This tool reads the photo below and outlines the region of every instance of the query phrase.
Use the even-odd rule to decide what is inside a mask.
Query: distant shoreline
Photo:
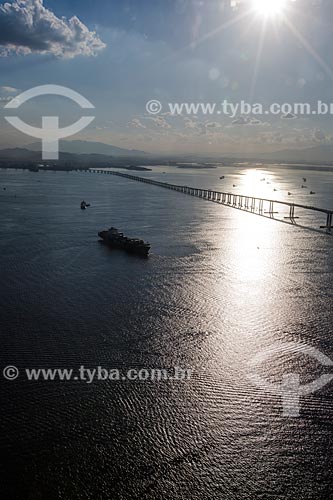
[[[186,170],[211,170],[221,168],[249,169],[264,170],[270,169],[271,170],[278,169],[320,172],[333,172],[333,165],[316,165],[306,164],[257,162],[251,161],[244,162],[238,161],[234,161],[215,163],[207,162],[197,163],[163,162],[159,161],[153,162],[144,161],[147,165],[143,166],[132,160],[133,163],[115,164],[109,163],[103,164],[103,162],[75,163],[59,161],[58,163],[53,163],[28,160],[0,159],[0,169],[24,170],[39,171],[88,171],[92,168],[107,169],[118,169],[130,171],[151,171],[156,167],[171,167],[175,169]]]

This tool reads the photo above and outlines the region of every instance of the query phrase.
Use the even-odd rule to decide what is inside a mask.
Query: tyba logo
[[[11,125],[25,134],[42,140],[42,158],[48,160],[52,159],[56,160],[59,159],[59,139],[71,136],[79,132],[89,125],[95,118],[94,116],[83,116],[78,121],[71,125],[63,128],[59,128],[59,116],[42,116],[42,128],[34,127],[24,122],[19,117],[6,116],[5,118]],[[45,85],[35,87],[24,92],[12,99],[5,107],[7,109],[17,109],[24,103],[33,98],[46,95],[54,95],[66,97],[77,103],[82,109],[94,109],[94,105],[79,93],[69,88],[57,85]]]

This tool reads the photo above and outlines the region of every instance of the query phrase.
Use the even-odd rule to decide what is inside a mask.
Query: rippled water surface
[[[299,373],[302,385],[331,370],[300,352],[290,352],[291,343],[314,347],[333,360],[333,320],[332,307],[333,237],[301,229],[174,192],[112,176],[80,173],[37,173],[0,170],[1,334],[1,366],[17,365],[22,375],[13,381],[1,379],[3,499],[180,500],[321,499],[332,498],[332,455],[333,381],[316,393],[301,397],[300,417],[283,417],[281,397],[254,386],[250,374],[256,369],[266,381],[280,383],[286,373]],[[223,168],[199,172],[158,167],[152,172],[139,174],[169,182],[287,200],[289,190],[295,202],[332,208],[333,173],[268,168],[264,170]],[[77,368],[82,365],[92,368],[170,368],[177,366],[194,370],[190,381],[95,381],[90,384],[80,381],[27,381],[23,375],[25,368]],[[98,243],[97,231],[114,225],[130,236],[140,236],[153,245],[148,261],[111,250]],[[250,364],[260,352],[273,348],[281,351],[255,368]],[[85,212],[78,208],[83,198],[92,204]],[[301,189],[303,175],[307,180],[308,189]]]

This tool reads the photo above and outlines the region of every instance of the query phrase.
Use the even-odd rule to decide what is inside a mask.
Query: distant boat
[[[274,187],[274,191],[277,191],[276,187],[275,189]]]
[[[90,207],[90,204],[87,203],[83,200],[80,205],[81,210],[84,210],[88,207]]]
[[[223,180],[225,177],[226,176],[222,176],[221,175],[220,180]]]
[[[304,185],[303,185],[300,187],[303,189],[308,187]]]
[[[314,191],[310,191],[310,195],[316,194]]]
[[[289,197],[291,195],[293,194],[290,192],[288,192]]]
[[[306,182],[307,180],[307,179],[303,177],[303,182]]]
[[[233,187],[237,187],[237,185],[233,184]]]

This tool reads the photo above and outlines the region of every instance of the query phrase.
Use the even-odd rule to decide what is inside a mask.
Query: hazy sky
[[[0,5],[0,120],[1,126],[0,147],[11,147],[30,143],[36,140],[15,131],[4,121],[6,99],[34,86],[45,84],[65,85],[81,93],[95,105],[96,120],[77,137],[104,142],[123,147],[165,152],[250,152],[305,147],[333,142],[332,116],[267,115],[248,118],[238,113],[232,119],[221,114],[173,117],[166,113],[168,102],[238,103],[242,100],[261,104],[307,102],[314,106],[318,100],[329,103],[333,101],[333,55],[332,47],[333,2],[329,0],[280,0],[283,10],[268,15],[260,8],[258,0],[98,0],[16,0]],[[37,98],[23,105],[18,113],[20,117],[31,124],[40,125],[42,115],[59,114],[62,126],[72,123],[82,114],[77,106],[62,98]],[[146,111],[146,102],[157,98],[163,106],[162,115],[149,115]]]

